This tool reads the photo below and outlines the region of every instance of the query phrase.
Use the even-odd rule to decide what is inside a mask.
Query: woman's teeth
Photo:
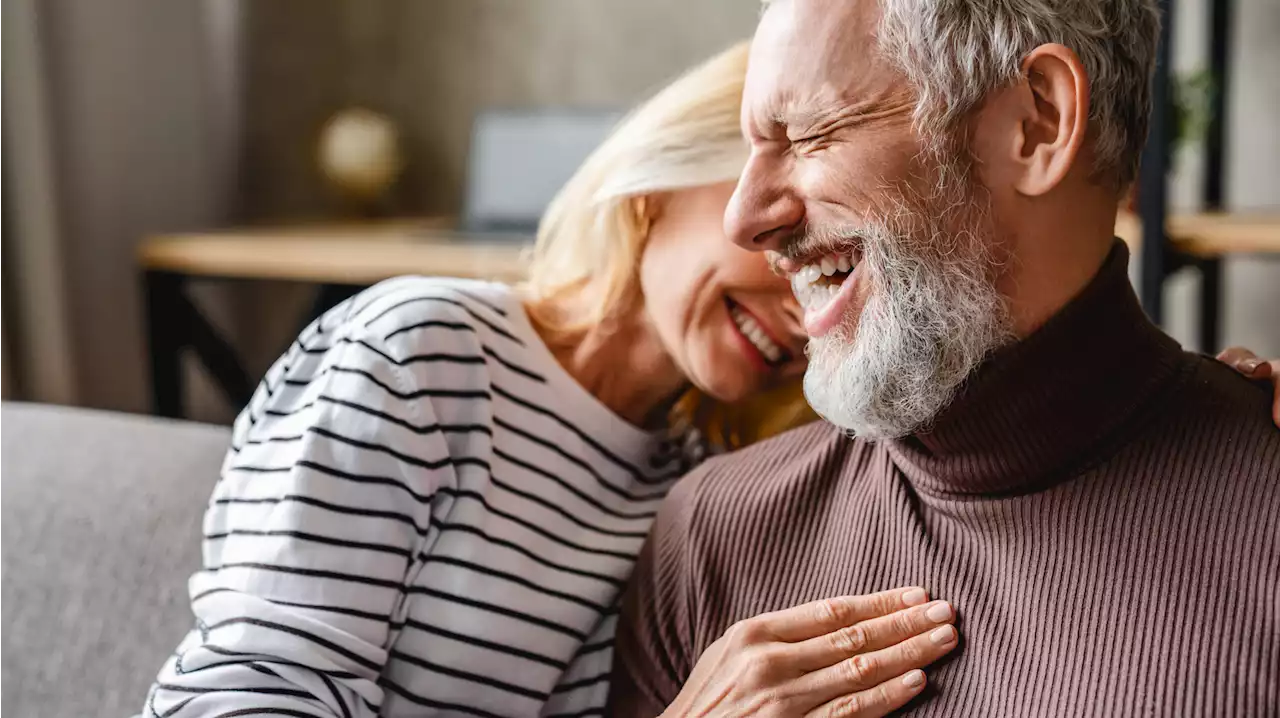
[[[829,302],[836,294],[847,275],[856,268],[858,261],[856,255],[851,251],[840,255],[830,254],[803,266],[791,276],[791,283],[794,295],[806,311],[817,309]]]
[[[760,326],[752,316],[735,305],[731,305],[728,310],[735,324],[742,333],[757,348],[770,364],[779,363],[785,355],[784,350],[774,342]]]

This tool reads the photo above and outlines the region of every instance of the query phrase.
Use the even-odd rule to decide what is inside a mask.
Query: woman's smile
[[[780,338],[783,333],[772,327],[757,314],[745,305],[737,302],[726,295],[724,301],[729,319],[729,324],[736,339],[744,354],[757,369],[764,373],[773,373],[793,360],[795,355]]]

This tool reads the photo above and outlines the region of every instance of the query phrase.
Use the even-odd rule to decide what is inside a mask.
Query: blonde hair
[[[649,230],[648,198],[659,193],[737,180],[746,162],[747,149],[738,123],[749,47],[744,41],[729,48],[678,78],[624,118],[554,198],[541,220],[526,282],[522,287],[530,317],[552,342],[572,342],[596,327],[637,307],[642,301],[637,273]],[[733,449],[815,418],[804,402],[799,380],[729,407],[692,390],[675,404],[670,420],[674,426],[695,426],[714,444]]]

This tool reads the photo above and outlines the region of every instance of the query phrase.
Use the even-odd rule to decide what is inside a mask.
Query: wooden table
[[[1280,211],[1253,211],[1253,212],[1177,214],[1166,219],[1165,232],[1172,250],[1186,257],[1201,259],[1219,258],[1227,255],[1250,254],[1280,254]],[[1117,216],[1116,233],[1136,250],[1141,245],[1142,227],[1140,219],[1134,214],[1122,212]]]
[[[515,282],[523,277],[523,250],[533,238],[526,235],[465,233],[452,230],[453,220],[446,217],[358,224],[297,226],[285,228],[257,228],[148,237],[138,247],[138,262],[144,276],[154,412],[161,416],[180,417],[184,414],[180,358],[184,348],[193,350],[234,405],[243,406],[250,400],[254,386],[232,347],[203,316],[185,289],[192,279],[279,280],[319,284],[320,296],[308,319],[363,288],[390,277],[413,274],[460,277]]]
[[[1253,255],[1280,258],[1280,210],[1212,212],[1175,214],[1166,218],[1162,233],[1157,234],[1157,247],[1144,246],[1142,220],[1134,214],[1122,212],[1117,216],[1116,234],[1130,245],[1133,255],[1142,259],[1142,287],[1145,307],[1155,320],[1161,319],[1160,302],[1149,295],[1158,294],[1167,275],[1186,267],[1198,270],[1200,277],[1197,339],[1200,352],[1213,353],[1221,349],[1222,260],[1228,257]],[[1153,272],[1160,273],[1155,277],[1148,277]],[[1152,253],[1161,255],[1153,260]]]

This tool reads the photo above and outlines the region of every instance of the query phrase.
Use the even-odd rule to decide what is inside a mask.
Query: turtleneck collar
[[[1157,397],[1186,362],[1179,345],[1146,319],[1127,277],[1129,252],[1118,239],[1099,272],[1083,291],[1033,334],[992,356],[962,388],[954,401],[925,431],[887,444],[892,457],[914,486],[923,493],[959,496],[1001,495],[1035,491],[1061,481],[1106,450],[1110,439]]]

